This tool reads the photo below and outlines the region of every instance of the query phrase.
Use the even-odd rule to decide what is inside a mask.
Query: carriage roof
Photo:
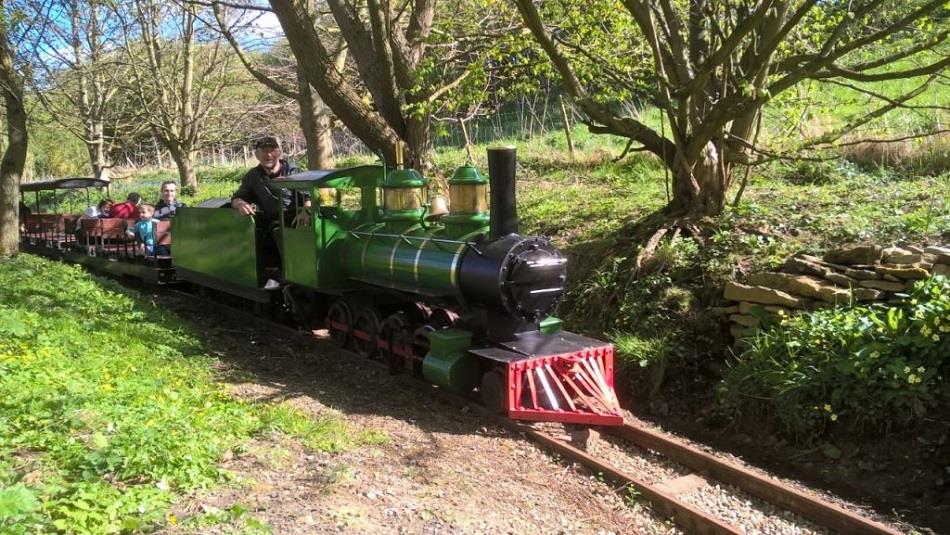
[[[47,191],[63,189],[77,189],[90,188],[107,187],[111,184],[108,180],[86,177],[73,177],[67,178],[24,183],[20,183],[20,192],[32,192]]]

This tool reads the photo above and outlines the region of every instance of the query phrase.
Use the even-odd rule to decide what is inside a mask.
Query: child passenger
[[[168,247],[164,245],[156,245],[156,228],[158,220],[153,218],[155,210],[154,206],[149,204],[142,204],[138,209],[139,219],[132,227],[126,231],[127,235],[135,237],[140,242],[144,244],[145,248],[146,256],[165,256],[170,255],[170,251]]]

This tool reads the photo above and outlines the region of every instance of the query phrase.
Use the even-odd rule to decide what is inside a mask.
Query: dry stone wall
[[[760,326],[760,317],[789,315],[802,311],[857,302],[886,301],[894,293],[908,290],[913,281],[937,275],[950,276],[950,246],[943,245],[890,247],[886,248],[872,245],[859,245],[829,251],[821,257],[799,254],[789,258],[778,272],[755,273],[747,277],[744,283],[728,282],[723,290],[725,299],[736,303],[715,310],[727,316],[730,322],[730,332],[736,341],[742,338],[746,328]]]

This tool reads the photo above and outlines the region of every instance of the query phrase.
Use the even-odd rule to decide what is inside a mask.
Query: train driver
[[[279,230],[280,226],[278,221],[282,204],[286,213],[292,214],[293,194],[290,190],[271,187],[274,181],[300,171],[283,158],[279,142],[275,136],[264,136],[256,141],[254,153],[259,163],[245,174],[238,189],[233,195],[231,201],[231,207],[241,215],[250,216],[255,213],[254,204],[260,209],[259,220],[264,231],[264,239],[270,242],[270,246],[280,247]],[[308,211],[301,211],[292,221],[292,225],[305,224],[310,221]],[[309,209],[311,201],[305,194],[299,192],[298,203]]]

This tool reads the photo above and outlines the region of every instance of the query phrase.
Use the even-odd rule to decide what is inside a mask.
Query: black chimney
[[[496,240],[504,236],[518,232],[518,222],[515,186],[516,150],[513,146],[488,148],[488,166],[490,185],[490,227],[491,239]]]

